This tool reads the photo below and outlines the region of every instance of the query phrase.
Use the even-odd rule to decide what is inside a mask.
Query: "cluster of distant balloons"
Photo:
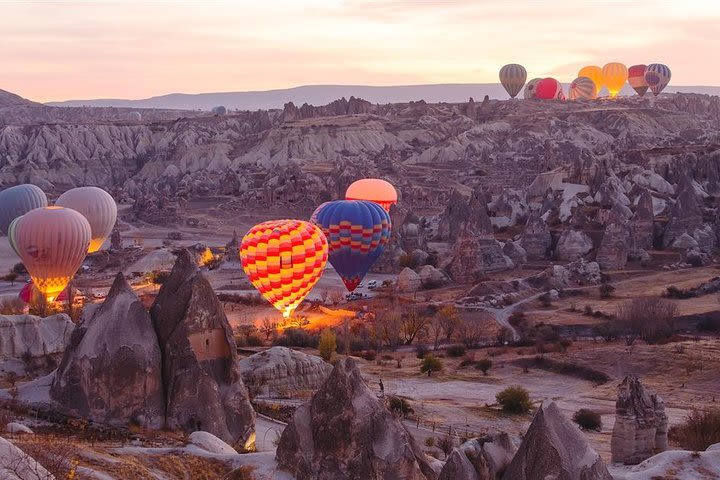
[[[111,233],[117,219],[117,207],[113,198],[105,191],[96,187],[81,187],[68,190],[57,199],[54,206],[49,206],[45,193],[37,185],[23,184],[0,191],[0,232],[6,233],[11,247],[20,258],[28,271],[35,289],[49,301],[55,300],[66,288],[88,253],[96,252]],[[26,289],[22,297],[31,297]]]
[[[345,199],[326,202],[317,207],[308,222],[300,220],[275,220],[261,223],[251,228],[241,241],[240,252],[243,268],[255,288],[287,319],[319,280],[329,259],[349,292],[355,290],[384,249],[389,240],[391,231],[390,206],[397,203],[397,192],[391,184],[381,179],[362,179],[351,184],[346,192]]]
[[[611,98],[615,98],[627,81],[639,96],[644,96],[648,89],[657,97],[671,80],[671,70],[665,65],[657,63],[648,65],[634,65],[628,68],[624,64],[613,62],[602,67],[596,66],[586,66],[580,70],[576,79],[571,82],[568,94],[569,100],[586,99],[595,99],[602,88],[606,88]],[[565,99],[562,84],[554,78],[534,78],[527,82],[527,70],[520,64],[507,64],[500,69],[499,76],[501,83],[511,98],[515,98],[524,87],[524,99]]]

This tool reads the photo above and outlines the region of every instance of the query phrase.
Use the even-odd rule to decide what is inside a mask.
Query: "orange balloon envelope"
[[[13,228],[13,242],[38,291],[42,293],[48,301],[53,301],[66,287],[84,260],[91,237],[90,225],[84,216],[72,209],[55,206],[35,209],[21,216]]]
[[[628,72],[628,82],[638,95],[642,97],[646,93],[648,89],[648,85],[645,79],[645,74],[647,66],[643,64],[630,66]]]
[[[596,86],[598,95],[599,94],[604,85],[603,80],[602,68],[598,66],[586,66],[581,69],[578,74],[578,77],[586,77],[591,79]]]
[[[616,97],[619,92],[625,84],[628,78],[628,69],[621,63],[612,62],[605,65],[602,70],[602,74],[603,82],[612,98]]]
[[[591,79],[587,77],[578,77],[570,84],[569,91],[569,100],[586,99],[594,99],[597,95],[597,87]]]
[[[321,277],[328,258],[328,246],[326,238],[320,228],[308,222],[297,220],[275,220],[261,223],[252,227],[242,239],[240,253],[243,268],[253,285],[262,295],[267,300],[287,318],[303,300]]]
[[[357,180],[349,186],[346,192],[345,200],[365,200],[372,201],[381,205],[388,213],[391,205],[397,203],[397,193],[393,185],[386,181],[381,179],[371,178]]]

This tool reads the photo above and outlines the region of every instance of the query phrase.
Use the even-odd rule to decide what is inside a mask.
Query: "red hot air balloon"
[[[565,98],[561,84],[555,78],[545,78],[538,83],[535,90],[535,94],[538,99],[547,99],[545,100],[555,99],[564,100]]]
[[[646,93],[648,89],[648,85],[645,79],[645,73],[647,66],[643,64],[638,65],[634,65],[628,68],[628,82],[638,95],[642,97]]]

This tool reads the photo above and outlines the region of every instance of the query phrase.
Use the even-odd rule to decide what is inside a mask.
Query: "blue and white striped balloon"
[[[669,82],[671,78],[671,71],[667,65],[655,63],[647,66],[645,73],[645,79],[650,89],[655,96],[659,95]]]
[[[525,68],[518,64],[509,64],[500,68],[499,77],[501,83],[511,98],[515,98],[525,84],[527,77],[527,72]]]

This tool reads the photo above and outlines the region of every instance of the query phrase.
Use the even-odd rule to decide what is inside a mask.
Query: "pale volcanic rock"
[[[422,280],[420,276],[413,270],[406,266],[400,273],[397,278],[396,285],[398,290],[402,292],[414,292],[420,289],[422,285]]]
[[[527,253],[519,241],[512,241],[508,240],[503,246],[503,253],[512,260],[512,261],[517,267],[527,262]]]
[[[662,399],[656,394],[650,393],[642,384],[637,376],[628,376],[620,383],[616,407],[616,416],[611,439],[612,462],[631,464],[637,464],[650,457],[656,452],[666,450],[668,446],[668,419]]]
[[[223,309],[207,279],[202,275],[192,255],[186,250],[182,250],[170,275],[163,284],[150,310],[161,349],[163,363],[163,378],[166,400],[166,422],[168,427],[189,432],[201,430],[211,433],[231,445],[248,446],[254,442],[254,413],[236,361],[237,357],[235,341]]]
[[[613,480],[601,457],[590,446],[586,437],[575,425],[560,412],[555,403],[546,401],[540,406],[531,423],[516,454],[503,476],[502,480],[535,480],[544,479],[567,480]]]
[[[631,234],[629,224],[625,217],[619,209],[614,207],[610,213],[610,217],[604,231],[603,237],[597,252],[596,260],[602,269],[620,269],[625,267],[630,249]]]
[[[0,437],[0,480],[55,480],[56,477],[35,460],[20,449],[4,438]]]
[[[672,245],[676,238],[687,232],[693,232],[702,226],[702,212],[693,188],[689,186],[681,190],[670,212],[670,220],[666,226],[663,238],[663,245],[666,247]]]
[[[654,236],[654,216],[652,196],[648,190],[643,190],[640,196],[630,225],[632,237],[632,246],[633,250],[646,249],[652,248]]]
[[[474,231],[464,227],[457,239],[450,257],[450,261],[445,268],[453,280],[459,283],[475,283],[482,274],[487,272],[507,270],[515,267],[512,260],[504,254],[500,243],[489,235],[478,235]]]
[[[658,173],[648,170],[643,170],[643,171],[632,176],[632,181],[636,184],[648,189],[660,193],[670,195],[674,195],[674,187]]]
[[[704,478],[720,478],[720,444],[716,444],[709,447],[703,452],[697,452],[682,450],[672,450],[659,453],[649,458],[643,462],[631,468],[629,472],[622,476],[616,475],[616,480],[645,480],[672,479],[694,480]]]
[[[190,443],[209,453],[227,455],[238,455],[237,451],[225,442],[208,432],[202,431],[193,431],[188,438]]]
[[[556,255],[559,260],[568,261],[574,261],[585,256],[587,254],[593,249],[593,243],[591,238],[582,231],[571,229],[563,232],[560,237],[556,249]]]
[[[239,361],[239,367],[245,384],[252,396],[267,396],[272,397],[289,393],[316,390],[324,383],[332,370],[332,366],[319,357],[279,346],[275,346],[267,350],[250,356]]]
[[[693,239],[698,243],[698,247],[702,252],[706,253],[710,253],[714,250],[717,243],[717,236],[710,225],[704,224],[703,226],[697,229],[693,233]]]
[[[453,450],[449,456],[439,475],[438,480],[500,480],[504,471],[508,467],[517,451],[517,446],[513,443],[508,434],[503,432],[469,440]]]
[[[35,358],[64,352],[75,329],[75,325],[66,314],[57,314],[43,318],[32,315],[0,315],[0,358],[14,358],[18,359],[26,355]]]
[[[691,236],[686,232],[679,236],[676,237],[671,246],[672,249],[683,251],[692,249],[696,249],[699,247],[699,243]]]
[[[552,242],[551,234],[548,226],[544,219],[536,213],[532,213],[528,219],[521,237],[521,245],[525,250],[529,259],[542,259],[546,258],[550,249]]]
[[[448,280],[446,276],[442,271],[431,265],[424,265],[418,268],[417,272],[420,277],[423,286],[434,286],[436,287],[441,285],[447,283]]]
[[[455,190],[451,194],[444,212],[443,211],[438,229],[438,234],[441,239],[453,241],[459,235],[462,224],[466,221],[469,215],[469,206],[467,201],[459,191]]]
[[[159,428],[163,426],[165,410],[160,351],[158,340],[148,313],[123,276],[119,272],[103,304],[86,309],[83,321],[74,331],[69,345],[57,370],[49,394],[60,406],[61,410],[96,421],[116,425],[126,425],[131,420],[148,427]]]
[[[338,362],[327,381],[309,402],[298,408],[282,434],[277,449],[276,457],[280,467],[288,471],[298,480],[333,479],[364,480],[372,478],[392,478],[398,480],[435,480],[437,476],[422,450],[400,420],[395,417],[366,385],[354,361],[349,357]]]

